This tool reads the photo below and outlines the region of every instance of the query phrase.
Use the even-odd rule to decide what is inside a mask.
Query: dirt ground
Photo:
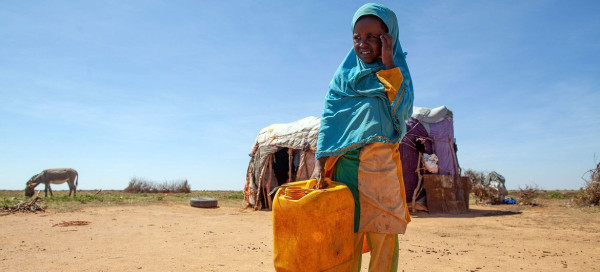
[[[270,212],[225,207],[214,209],[202,209],[172,203],[147,206],[92,207],[73,212],[48,211],[35,214],[14,214],[0,217],[0,271],[274,271],[272,264],[272,225]],[[413,217],[406,234],[400,236],[399,271],[597,271],[600,267],[600,213],[564,207],[564,200],[553,200],[536,207],[527,207],[512,205],[490,206],[471,206],[470,213],[462,215],[432,215],[420,213]],[[367,271],[369,254],[363,254],[363,271]],[[64,226],[66,221],[76,225]]]

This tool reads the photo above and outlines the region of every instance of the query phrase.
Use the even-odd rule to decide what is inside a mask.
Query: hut
[[[436,212],[461,213],[468,210],[469,185],[467,180],[461,177],[461,169],[458,161],[456,140],[454,135],[453,112],[444,106],[431,109],[418,107],[414,107],[411,119],[406,121],[407,133],[401,142],[400,149],[407,200],[413,211],[421,209]]]
[[[261,130],[255,140],[250,155],[250,162],[247,170],[246,181],[244,189],[244,204],[248,207],[252,207],[256,209],[271,209],[273,196],[279,186],[289,182],[308,179],[311,175],[314,168],[314,160],[321,118],[310,116],[291,123],[271,125]]]

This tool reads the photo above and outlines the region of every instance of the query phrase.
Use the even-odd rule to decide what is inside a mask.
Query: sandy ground
[[[0,217],[0,271],[274,271],[272,264],[272,233],[271,212],[258,212],[236,208],[199,209],[182,204],[171,204],[145,206],[94,207],[72,212],[49,211],[36,214],[16,214]],[[400,271],[600,271],[600,214],[563,207],[564,201],[553,200],[539,207],[525,207],[512,205],[492,206],[473,206],[470,213],[456,216],[432,215],[421,213],[414,217],[406,234],[400,236]],[[88,221],[88,225],[59,227],[62,221]],[[363,254],[363,271],[367,271],[369,254]]]

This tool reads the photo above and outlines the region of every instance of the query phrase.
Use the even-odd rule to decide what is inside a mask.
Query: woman
[[[355,212],[354,271],[359,271],[363,240],[366,234],[371,252],[370,271],[396,271],[398,264],[398,241],[397,234],[403,234],[410,219],[406,205],[403,179],[398,145],[406,132],[405,121],[412,114],[413,94],[411,78],[398,37],[398,24],[394,12],[380,4],[365,4],[356,11],[352,21],[353,47],[335,73],[329,87],[321,122],[316,155],[317,160],[313,177],[317,179],[320,188],[326,187],[325,178],[344,183],[351,189],[355,202]]]

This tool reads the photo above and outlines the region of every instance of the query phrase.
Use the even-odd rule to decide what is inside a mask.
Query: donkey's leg
[[[75,184],[74,183],[73,181],[73,196],[75,197],[76,196],[76,192],[77,188]]]
[[[71,180],[67,180],[67,182],[69,186],[70,191],[69,193],[69,197],[71,197],[71,195],[74,191],[74,185],[72,181]]]
[[[53,194],[50,183],[51,182],[47,183],[48,191],[49,189],[50,193],[50,194],[52,198]]]

